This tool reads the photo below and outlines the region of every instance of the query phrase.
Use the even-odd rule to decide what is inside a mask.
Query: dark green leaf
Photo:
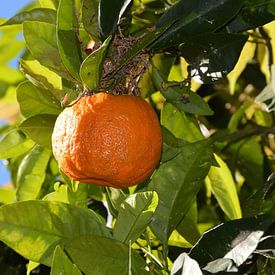
[[[66,68],[70,73],[76,80],[80,80],[79,73],[80,66],[81,62],[81,52],[79,42],[76,34],[78,26],[77,20],[75,12],[74,0],[60,0],[57,13],[57,43],[60,56],[63,63]]]
[[[128,245],[130,241],[133,244],[146,228],[151,221],[154,212],[157,206],[158,202],[158,198],[156,192],[144,192],[140,193],[134,194],[126,198],[126,199],[121,205],[119,211],[117,220],[114,229],[114,238]]]
[[[52,114],[57,115],[61,112],[61,108],[60,103],[54,95],[50,91],[34,86],[30,81],[26,81],[22,83],[17,87],[17,99],[20,106],[21,113],[26,117],[28,117],[40,114]]]
[[[51,155],[51,151],[47,149],[44,149],[40,146],[36,145],[24,158],[19,166],[16,187],[17,187],[16,192],[16,196],[18,201],[29,200],[38,198],[40,194],[41,188],[46,176],[46,171],[47,165]]]
[[[26,21],[36,21],[49,23],[54,24],[56,23],[56,13],[55,11],[51,9],[42,8],[38,8],[36,9],[35,9],[28,11],[21,12],[17,14],[1,25],[0,26],[12,25],[17,24],[21,24]]]
[[[155,68],[153,68],[153,82],[156,87],[162,94],[166,99],[180,110],[184,112],[193,114],[202,115],[213,115],[213,112],[208,105],[200,96],[193,92],[189,91],[187,87],[180,88],[170,87],[164,90],[163,84],[165,80],[164,80],[159,71]]]
[[[187,274],[191,275],[201,275],[203,274],[197,262],[193,259],[188,256],[189,255],[185,253],[181,253],[175,261],[172,267],[170,275],[183,275]]]
[[[88,275],[109,274],[128,274],[129,267],[133,274],[146,274],[144,267],[145,263],[141,257],[132,249],[129,260],[129,251],[130,247],[116,240],[91,234],[90,236],[80,236],[69,243],[65,246],[65,250],[66,250],[70,257],[83,272]]]
[[[56,116],[54,115],[48,115],[43,114],[39,115],[33,116],[25,120],[20,124],[19,128],[28,136],[38,144],[44,147],[52,149],[51,148],[51,137],[54,126],[56,120]]]
[[[113,0],[100,0],[98,17],[99,23],[100,33],[102,40],[104,40],[115,32],[117,24],[125,11],[127,7],[131,2],[131,0],[111,1]]]
[[[73,264],[69,258],[59,245],[57,246],[54,252],[53,261],[51,267],[51,275],[60,275],[62,274],[67,275],[79,275],[83,274],[81,272],[75,264]]]
[[[148,185],[148,190],[156,191],[159,197],[159,203],[154,215],[154,218],[151,227],[153,231],[161,241],[165,242],[168,240],[169,236],[186,214],[196,197],[197,193],[203,185],[203,181],[208,172],[213,160],[213,155],[208,140],[203,141],[183,146],[181,153],[171,160],[161,164],[158,170],[156,171]]]
[[[158,28],[165,26],[169,24],[174,24],[150,47],[154,49],[161,48],[173,47],[184,42],[187,38],[208,32],[212,32],[221,27],[237,14],[243,4],[241,0],[226,0],[222,1],[212,0],[180,0],[161,17],[157,23]]]
[[[205,266],[207,263],[219,258],[225,258],[232,259],[237,266],[241,265],[255,250],[260,240],[272,223],[272,219],[266,216],[257,217],[235,220],[222,224],[207,232],[203,236],[193,248],[190,253],[190,257],[191,257],[199,262],[200,266]]]
[[[101,78],[103,62],[108,49],[109,44],[111,40],[111,36],[109,38],[105,40],[101,47],[94,52],[89,55],[83,62],[81,65],[80,71],[80,75],[82,80],[87,86],[90,90],[91,90],[95,89],[98,85]]]
[[[57,202],[35,201],[29,201],[20,202],[0,207],[0,239],[6,244],[27,259],[47,265],[51,266],[53,253],[57,244],[63,247],[65,243],[71,243],[72,240],[80,236],[86,236],[92,234],[96,236],[103,236],[110,237],[110,233],[102,223],[101,219],[95,212],[81,208],[76,207],[69,204]]]
[[[23,32],[26,44],[33,57],[39,61],[43,65],[54,71],[58,74],[70,80],[74,80],[63,65],[58,49],[56,35],[56,29],[55,25],[43,22],[29,22],[27,21],[23,23]]]
[[[191,72],[195,79],[202,82],[208,83],[219,79],[223,77],[231,71],[234,67],[237,62],[243,47],[248,37],[243,35],[235,34],[217,33],[219,34],[205,34],[198,36],[192,38],[188,40],[180,46],[180,50],[183,56],[191,66],[192,72]]]
[[[179,224],[176,229],[186,240],[192,244],[195,244],[198,240],[200,237],[200,233],[198,229],[197,222],[197,217],[198,213],[197,204],[195,200],[183,219],[182,220]]]
[[[26,138],[23,134],[18,131],[14,130],[13,130],[9,132],[1,139],[0,144],[0,159],[15,158],[19,157],[18,156],[22,155],[28,151],[33,147],[34,143],[32,140]]]
[[[244,0],[244,6],[236,18],[229,23],[226,28],[230,32],[241,32],[246,30],[253,29],[259,26],[261,26],[275,19],[275,0]]]
[[[100,41],[100,34],[98,18],[98,10],[99,0],[83,0],[82,9],[82,19],[83,25],[86,31],[92,36],[93,40],[94,40],[98,42]]]

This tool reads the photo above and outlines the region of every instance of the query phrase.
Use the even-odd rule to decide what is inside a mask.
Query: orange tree
[[[32,3],[9,20],[2,20],[0,43],[0,74],[1,118],[10,118],[8,123],[1,127],[0,158],[5,159],[11,175],[11,185],[0,188],[0,207],[1,273],[6,274],[109,274],[271,274],[275,267],[274,252],[274,148],[275,71],[273,50],[275,45],[275,1],[255,0],[120,0],[42,0]],[[101,92],[107,92],[112,97],[143,97],[147,108],[153,108],[160,122],[162,134],[149,133],[147,123],[151,116],[141,107],[134,120],[124,114],[132,112],[134,107],[126,101],[116,105],[116,100],[106,109],[96,108],[91,98]],[[69,119],[56,126],[61,135],[55,134],[53,138],[58,164],[52,153],[51,137],[56,120],[61,112]],[[120,158],[126,159],[119,171],[124,175],[123,188],[119,188],[112,179],[120,180],[116,170],[109,171]],[[17,70],[6,65],[18,52],[22,52]],[[154,163],[143,174],[141,183],[133,180],[150,162]],[[97,115],[80,119],[78,115],[97,109]],[[152,158],[153,150],[161,140],[162,153]],[[89,183],[82,183],[71,179],[72,175]],[[18,33],[23,30],[24,42],[18,39]],[[131,143],[131,155],[125,145],[127,140]],[[104,118],[101,132],[95,131]],[[78,143],[73,143],[74,135],[78,135]],[[61,166],[65,156],[66,166]],[[70,138],[64,138],[70,132]]]

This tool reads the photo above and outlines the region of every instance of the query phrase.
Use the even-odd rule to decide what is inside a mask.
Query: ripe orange
[[[81,182],[91,183],[118,188],[128,187],[142,182],[150,176],[157,165],[159,161],[162,147],[162,141],[161,130],[157,116],[153,110],[146,101],[139,97],[128,95],[113,95],[103,92],[92,95],[83,97],[75,104],[71,107],[66,108],[58,117],[53,131],[52,140],[53,153],[62,171],[72,178]]]

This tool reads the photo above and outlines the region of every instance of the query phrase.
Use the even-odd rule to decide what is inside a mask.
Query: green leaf
[[[152,220],[153,214],[157,206],[158,202],[158,198],[156,192],[147,192],[137,193],[129,196],[121,205],[119,211],[117,220],[114,229],[114,238],[126,244],[129,244],[129,242],[134,243],[143,232]]]
[[[183,274],[181,275],[188,274],[196,275],[200,275],[204,274],[202,273],[198,263],[193,259],[189,257],[187,253],[183,253],[178,256],[173,265],[171,271],[170,275],[176,275]]]
[[[94,90],[98,85],[101,78],[103,62],[108,49],[109,44],[111,40],[111,36],[104,41],[104,42],[101,47],[89,55],[83,62],[80,69],[80,75],[82,80],[87,86],[90,90]]]
[[[161,164],[158,170],[156,171],[148,185],[148,189],[157,192],[159,199],[159,203],[154,215],[154,219],[151,225],[152,230],[161,241],[167,242],[169,236],[186,214],[194,201],[198,192],[203,185],[203,181],[206,176],[213,161],[213,154],[209,142],[206,140],[203,141],[186,145],[182,147],[181,153],[171,160]]]
[[[257,27],[262,26],[271,21],[275,19],[275,1],[273,0],[269,1],[265,0],[244,0],[244,5],[242,9],[238,15],[226,26],[226,29],[231,32],[240,32],[251,29],[255,29]]]
[[[131,2],[131,0],[114,1],[110,0],[101,0],[99,6],[99,16],[98,16],[100,32],[102,40],[105,40],[108,36],[112,35],[115,31],[120,19],[125,11],[127,7]]]
[[[43,8],[57,9],[59,0],[39,0],[40,6]]]
[[[57,89],[62,89],[62,84],[61,77],[54,72],[50,70],[46,67],[42,65],[36,60],[27,60],[21,59],[20,62],[20,69],[24,74],[29,81],[30,81],[36,86],[52,91],[52,92]]]
[[[24,80],[22,73],[21,73],[16,69],[12,68],[8,66],[0,66],[0,81],[5,83],[8,84],[16,85],[20,82]]]
[[[46,169],[51,155],[51,151],[47,149],[43,149],[41,146],[36,145],[23,159],[18,169],[18,173],[16,186],[17,188],[16,192],[16,196],[18,201],[29,200],[35,199],[39,197],[42,186],[46,176]]]
[[[76,80],[80,80],[79,73],[81,62],[82,57],[81,56],[81,51],[78,39],[76,33],[78,26],[77,20],[75,12],[75,0],[60,0],[57,13],[57,43],[60,56],[62,61],[64,65],[70,73]]]
[[[29,81],[22,82],[17,88],[17,99],[20,106],[20,110],[22,114],[26,117],[28,117],[40,114],[50,114],[57,115],[61,112],[61,108],[60,103],[56,97],[49,91],[35,86]]]
[[[160,18],[156,24],[158,29],[169,24],[172,25],[150,48],[154,49],[174,47],[184,42],[187,38],[201,34],[215,31],[216,30],[221,27],[237,14],[243,5],[242,1],[236,0],[226,0],[222,2],[214,0],[183,0],[178,2],[174,5]]]
[[[129,195],[129,189],[119,189],[110,187],[106,187],[106,199],[108,203],[109,210],[114,217],[117,217],[118,215],[118,211],[120,207],[120,206],[123,202]]]
[[[17,24],[21,24],[26,21],[36,21],[49,23],[54,24],[56,23],[56,13],[54,10],[45,8],[37,8],[29,11],[25,11],[18,13],[3,24],[1,25],[0,26],[13,25]]]
[[[110,237],[110,233],[102,223],[101,219],[95,212],[63,203],[57,202],[35,201],[26,201],[2,206],[0,209],[0,240],[24,257],[30,260],[50,266],[52,262],[52,258],[54,250],[57,245],[63,246],[80,236],[84,236],[92,234],[95,236],[103,236]]]
[[[83,25],[86,31],[92,36],[93,40],[94,40],[98,42],[100,41],[100,32],[98,18],[98,12],[99,0],[83,0],[82,9],[82,19]]]
[[[13,130],[9,132],[1,139],[0,144],[0,159],[15,158],[16,158],[30,150],[34,143],[32,140],[26,139],[26,137],[20,132],[16,130]]]
[[[0,203],[6,204],[13,203],[15,200],[15,189],[8,187],[1,187],[0,190]]]
[[[83,274],[81,272],[75,264],[73,264],[69,258],[59,245],[57,246],[54,252],[53,261],[50,275],[62,275],[60,274],[69,275],[79,275]]]
[[[208,182],[211,187],[211,191],[212,191],[220,206],[229,219],[233,220],[234,219],[238,219],[242,217],[242,214],[239,200],[237,192],[236,185],[233,179],[231,172],[228,167],[226,163],[217,155],[215,155],[216,160],[220,167],[211,167],[205,182]]]
[[[37,60],[43,65],[65,78],[74,81],[74,80],[68,72],[63,63],[58,50],[56,35],[56,29],[55,25],[43,22],[29,22],[27,21],[23,23],[23,32],[26,44],[33,57]]]
[[[21,130],[28,136],[38,144],[44,147],[52,149],[51,148],[51,137],[54,126],[56,120],[56,116],[52,115],[40,114],[41,115],[36,115],[28,118],[21,123],[19,127],[20,131]]]
[[[244,35],[238,34],[233,34],[219,33],[217,34],[205,34],[198,36],[192,38],[188,40],[180,46],[180,50],[183,56],[190,65],[191,66],[192,74],[196,80],[206,83],[210,83],[223,77],[227,74],[233,69],[236,64],[238,60],[244,45],[249,37]]]
[[[13,39],[9,39],[8,41],[1,41],[0,46],[0,53],[1,51],[0,59],[0,64],[3,65],[14,58],[24,49],[25,43],[22,41],[17,40]],[[11,75],[7,76],[10,77],[10,76]],[[2,37],[0,38],[2,39]]]
[[[166,99],[180,110],[184,112],[193,114],[202,115],[213,115],[213,112],[208,105],[200,96],[193,92],[188,90],[190,89],[186,87],[179,88],[171,87],[164,89],[163,84],[165,81],[158,70],[154,67],[152,73],[153,77],[153,81],[156,87]]]
[[[176,137],[184,140],[190,142],[194,142],[203,139],[203,136],[201,132],[197,121],[193,116],[186,114],[178,109],[170,103],[165,103],[161,113],[161,124],[166,128]]]
[[[205,266],[207,263],[219,258],[224,258],[231,259],[235,262],[237,266],[241,265],[253,252],[256,248],[261,238],[271,225],[273,221],[272,219],[266,216],[259,216],[250,218],[231,221],[220,225],[205,233],[195,246],[192,249],[189,255],[194,259],[199,262],[200,266]]]
[[[176,229],[186,240],[192,244],[195,244],[198,240],[200,237],[200,233],[198,229],[197,223],[197,219],[198,213],[197,204],[195,200],[190,207],[190,208],[183,219],[182,220],[178,225]]]
[[[141,257],[133,250],[129,253],[129,249],[132,248],[116,240],[99,236],[92,235],[92,234],[88,236],[80,236],[76,238],[71,242],[66,244],[65,249],[68,254],[73,261],[84,273],[88,275],[107,274],[129,274],[128,272],[129,268],[132,272],[132,274],[146,274],[144,267],[145,263]],[[129,260],[129,254],[131,255]]]
[[[225,274],[229,273],[231,275],[239,275],[238,269],[233,260],[231,259],[224,258],[220,258],[218,259],[217,259],[208,263],[203,269],[205,271],[207,271],[207,274]]]

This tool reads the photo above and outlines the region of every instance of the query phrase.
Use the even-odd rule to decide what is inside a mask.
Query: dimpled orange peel
[[[139,97],[131,95],[112,95],[105,92],[101,92],[90,96],[84,96],[72,106],[64,109],[57,119],[52,136],[52,146],[54,155],[62,171],[70,177],[81,182],[94,183],[99,185],[120,188],[128,187],[141,183],[150,176],[156,167],[160,158],[162,146],[162,141],[161,130],[157,116],[155,112],[145,100]]]

